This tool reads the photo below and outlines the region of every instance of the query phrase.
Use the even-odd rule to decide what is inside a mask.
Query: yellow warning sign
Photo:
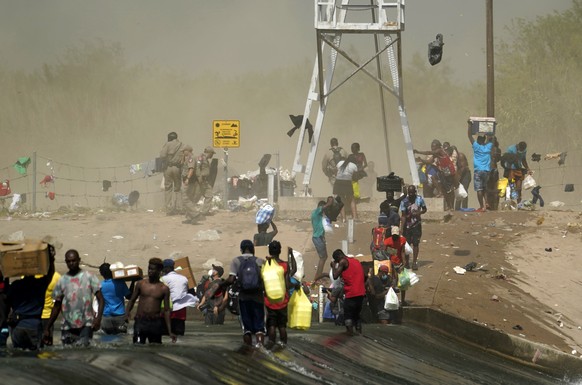
[[[222,148],[236,148],[240,147],[240,120],[213,120],[213,147]]]

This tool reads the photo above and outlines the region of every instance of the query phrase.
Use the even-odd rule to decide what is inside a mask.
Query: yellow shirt
[[[45,303],[42,314],[41,318],[46,319],[50,318],[51,313],[54,306],[54,302],[52,296],[53,290],[61,276],[58,272],[55,271],[51,281],[49,284],[45,293]]]

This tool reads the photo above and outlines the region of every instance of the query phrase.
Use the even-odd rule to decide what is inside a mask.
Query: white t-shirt
[[[337,168],[338,170],[336,176],[336,180],[347,180],[351,181],[353,173],[357,171],[357,165],[351,162],[349,162],[347,166],[342,171],[342,166],[345,162],[346,161],[342,160],[337,164]]]

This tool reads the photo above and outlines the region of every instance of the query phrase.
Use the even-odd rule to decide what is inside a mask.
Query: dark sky
[[[78,45],[81,40],[102,39],[108,42],[119,42],[125,50],[126,57],[133,63],[147,63],[170,69],[196,74],[208,70],[216,70],[228,75],[238,75],[250,70],[264,70],[314,59],[315,34],[313,25],[314,7],[312,0],[97,0],[90,1],[68,0],[0,0],[0,63],[3,67],[34,70],[44,63],[54,63],[68,47]],[[405,60],[417,52],[426,55],[427,44],[438,33],[444,34],[446,62],[460,80],[485,79],[485,0],[408,0],[406,4],[406,30],[403,35]],[[494,4],[495,38],[509,38],[504,26],[519,16],[528,19],[569,8],[571,0],[496,0]],[[356,42],[355,47],[365,52],[372,44]]]

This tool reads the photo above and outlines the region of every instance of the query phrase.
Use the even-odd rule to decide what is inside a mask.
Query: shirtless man
[[[172,332],[170,318],[170,293],[169,288],[160,281],[160,277],[163,266],[162,260],[158,258],[151,258],[148,263],[148,279],[137,282],[135,289],[127,306],[126,315],[129,318],[136,299],[140,299],[135,317],[133,343],[145,344],[147,338],[150,343],[161,343],[164,330],[164,321],[173,343],[176,342],[176,335]],[[162,300],[163,302],[163,319],[160,314],[162,310]]]

